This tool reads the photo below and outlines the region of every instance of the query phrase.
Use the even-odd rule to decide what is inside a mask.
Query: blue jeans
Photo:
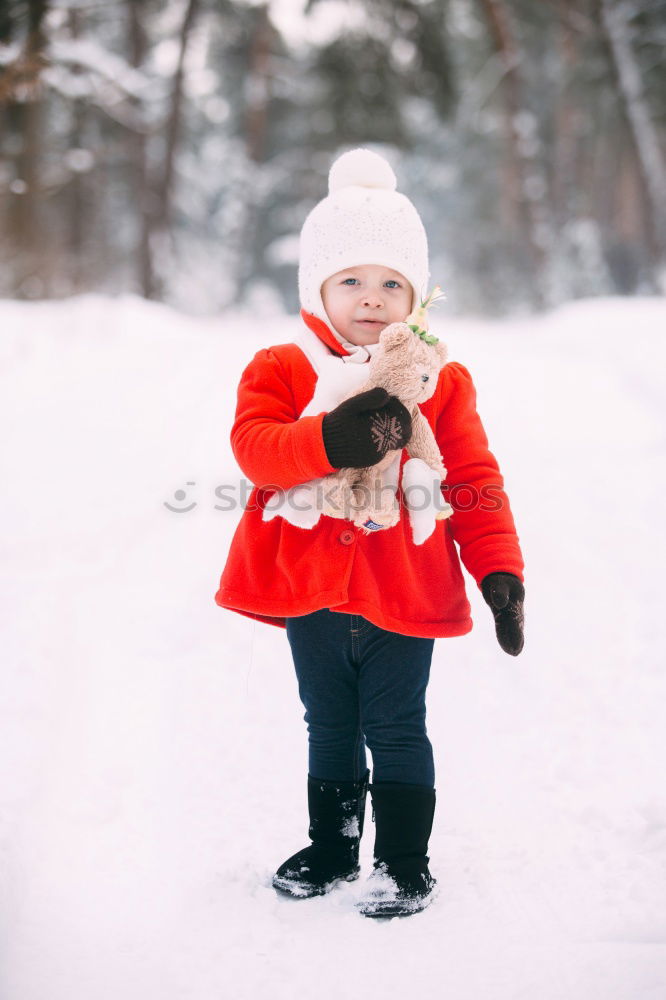
[[[366,771],[366,743],[372,754],[374,781],[416,784],[434,787],[434,767],[432,747],[427,735],[425,695],[429,677],[434,639],[407,636],[382,629],[360,616],[323,609],[306,615],[286,619],[286,630],[292,653],[308,730],[310,776],[325,780],[358,781]]]

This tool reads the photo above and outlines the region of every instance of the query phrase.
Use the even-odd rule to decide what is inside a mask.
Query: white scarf
[[[336,407],[343,399],[365,383],[368,378],[367,363],[379,344],[371,344],[364,346],[344,342],[342,346],[351,352],[345,356],[338,355],[331,349],[309,328],[303,328],[297,336],[295,342],[305,354],[318,377],[313,397],[298,416],[315,415],[323,411],[328,412]]]

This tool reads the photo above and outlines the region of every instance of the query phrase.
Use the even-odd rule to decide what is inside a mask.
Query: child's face
[[[321,294],[326,312],[337,332],[352,344],[363,345],[378,342],[381,331],[392,322],[403,322],[411,310],[413,290],[410,284],[400,272],[378,265],[361,265],[340,271],[328,278],[321,287]]]

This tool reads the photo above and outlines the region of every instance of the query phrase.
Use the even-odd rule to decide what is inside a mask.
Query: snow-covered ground
[[[0,995],[8,1000],[181,1000],[447,996],[457,1000],[662,1000],[666,994],[666,854],[664,565],[666,301],[606,299],[567,305],[542,318],[505,322],[448,319],[440,308],[432,326],[475,377],[480,413],[505,477],[526,559],[526,647],[519,659],[506,656],[495,642],[491,614],[468,576],[476,628],[469,636],[436,642],[429,697],[429,731],[436,753],[438,807],[429,855],[442,891],[432,908],[412,918],[373,923],[353,910],[361,881],[309,902],[279,899],[269,885],[274,867],[306,842],[306,734],[285,632],[217,608],[213,597],[240,509],[220,510],[216,486],[238,487],[240,477],[228,441],[239,373],[260,345],[291,340],[300,320],[242,315],[195,320],[138,299],[88,296],[57,303],[0,303],[1,516],[3,669],[0,708]],[[369,871],[373,828],[370,823],[361,852]]]

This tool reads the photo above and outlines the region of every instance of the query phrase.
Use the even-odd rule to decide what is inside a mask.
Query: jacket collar
[[[335,336],[326,323],[312,314],[301,309],[300,314],[303,320],[310,330],[314,332],[324,344],[334,351],[338,356],[349,356],[350,352],[346,350]]]

